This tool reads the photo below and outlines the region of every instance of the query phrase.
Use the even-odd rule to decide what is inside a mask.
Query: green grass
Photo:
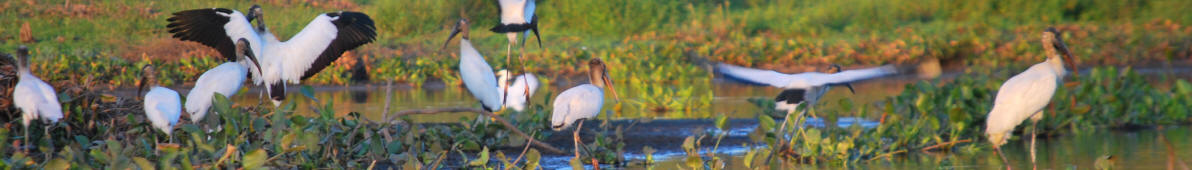
[[[914,0],[782,1],[741,0],[735,1],[690,1],[622,0],[610,1],[581,0],[577,1],[543,1],[539,13],[542,19],[544,47],[528,46],[528,71],[550,76],[573,75],[584,69],[567,64],[591,57],[621,58],[623,64],[610,67],[621,68],[656,63],[686,63],[687,52],[730,63],[768,68],[813,66],[834,63],[849,65],[874,65],[899,62],[913,62],[925,58],[938,58],[985,66],[1005,66],[1039,59],[1038,34],[1046,26],[1057,26],[1068,32],[1067,39],[1081,61],[1085,65],[1128,64],[1166,60],[1188,60],[1192,42],[1185,41],[1192,32],[1186,25],[1192,22],[1192,14],[1181,11],[1192,6],[1192,2],[1173,0],[1142,1],[1100,0],[1068,1],[974,1]],[[208,48],[174,43],[164,28],[170,13],[191,8],[222,7],[244,10],[252,3],[237,1],[191,1],[143,3],[139,1],[115,0],[80,2],[52,1],[12,1],[1,3],[0,22],[10,24],[0,29],[0,49],[14,49],[16,45],[25,44],[33,47],[37,65],[53,62],[82,63],[113,59],[106,67],[133,67],[142,59],[160,60],[152,63],[171,63],[198,58],[210,58],[211,52],[187,52],[180,50]],[[354,10],[369,13],[376,21],[379,34],[377,43],[362,47],[349,57],[364,56],[372,80],[391,80],[416,85],[437,80],[458,85],[454,45],[439,53],[448,26],[463,13],[473,21],[474,42],[495,68],[508,68],[522,65],[504,63],[504,37],[484,30],[497,22],[494,1],[433,1],[403,0],[399,1],[337,1],[290,3],[278,1],[260,2],[265,8],[267,25],[283,39],[296,33],[317,13],[339,10]],[[125,77],[135,77],[136,72],[109,72],[88,67],[63,67],[55,64],[47,70],[98,73],[96,77],[120,87],[128,87]],[[161,71],[183,66],[178,75],[162,76],[166,85],[192,81],[206,68],[215,66],[202,62],[164,67]],[[350,84],[347,64],[337,64],[306,82],[312,84]],[[19,33],[23,23],[29,23],[35,43],[21,43]],[[53,81],[83,78],[71,75],[49,79]],[[634,50],[657,48],[673,49],[645,53]],[[680,64],[678,70],[694,68]],[[672,76],[652,79],[661,80],[677,78]]]

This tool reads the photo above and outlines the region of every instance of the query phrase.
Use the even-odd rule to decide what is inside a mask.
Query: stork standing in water
[[[492,68],[484,59],[482,55],[473,47],[470,41],[468,19],[459,19],[448,38],[440,50],[445,49],[447,46],[456,35],[461,35],[460,46],[460,59],[459,70],[465,86],[474,97],[481,102],[483,109],[490,112],[501,110],[503,106],[503,92],[499,91],[498,87],[498,83]]]
[[[13,90],[13,103],[18,109],[22,111],[22,124],[24,132],[25,144],[31,143],[28,136],[29,126],[33,120],[40,119],[47,121],[45,132],[48,139],[48,128],[57,123],[63,116],[60,103],[58,101],[57,94],[51,86],[34,75],[32,73],[29,67],[29,55],[28,48],[22,44],[17,51],[17,72],[19,78],[17,83]]]
[[[146,65],[142,67],[142,74],[141,82],[138,88],[138,95],[142,93],[146,87],[151,88],[145,94],[143,99],[144,109],[147,118],[150,122],[152,126],[160,130],[167,135],[172,144],[172,129],[177,123],[181,115],[182,105],[179,95],[176,91],[163,87],[157,85],[156,73],[153,65]]]
[[[1034,65],[1023,72],[1010,78],[1001,86],[995,99],[993,109],[988,113],[985,134],[1006,166],[1010,170],[1010,165],[1001,151],[1000,146],[1006,143],[1015,127],[1030,117],[1032,123],[1030,153],[1032,167],[1035,167],[1035,125],[1042,117],[1043,108],[1049,103],[1063,77],[1067,72],[1062,64],[1066,64],[1075,69],[1070,52],[1064,43],[1059,32],[1054,28],[1047,28],[1042,35],[1042,40],[1047,60]]]
[[[564,91],[557,96],[553,103],[553,108],[551,120],[551,126],[556,131],[560,131],[569,127],[574,124],[576,125],[573,135],[575,150],[575,159],[579,160],[579,147],[582,142],[578,136],[584,120],[594,118],[601,112],[604,101],[604,96],[605,88],[612,93],[615,99],[619,102],[619,97],[608,76],[604,62],[598,58],[594,58],[588,62],[589,69],[588,76],[590,81],[589,84],[583,84]]]
[[[259,5],[253,5],[247,17],[238,11],[222,8],[193,9],[174,13],[167,26],[174,37],[186,41],[194,41],[217,49],[226,59],[235,60],[235,42],[244,37],[249,43],[254,55],[259,57],[261,77],[253,80],[255,84],[265,86],[275,106],[279,105],[285,98],[285,83],[298,84],[316,74],[339,58],[345,52],[374,41],[377,35],[373,20],[367,15],[359,12],[341,11],[319,14],[301,31],[285,42],[280,41],[264,26],[263,11]],[[255,28],[250,24],[253,19],[258,23]]]
[[[190,113],[190,119],[194,122],[202,121],[212,104],[212,99],[215,93],[219,93],[229,98],[237,93],[240,89],[248,73],[250,68],[260,68],[256,58],[252,52],[250,46],[251,46],[247,39],[241,37],[235,46],[238,61],[234,60],[227,62],[209,70],[201,75],[196,82],[194,87],[187,95],[187,100],[185,104],[186,111]]]
[[[533,95],[535,90],[539,87],[539,82],[534,74],[526,73],[518,76],[514,79],[511,72],[507,70],[502,70],[497,72],[498,83],[501,89],[508,89],[508,91],[498,91],[501,92],[500,96],[504,96],[505,107],[513,109],[515,111],[521,112],[525,110],[529,98]]]

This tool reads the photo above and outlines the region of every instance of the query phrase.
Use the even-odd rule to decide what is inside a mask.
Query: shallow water
[[[1129,132],[1104,130],[1085,134],[1078,134],[1042,139],[1037,143],[1038,169],[1093,169],[1094,162],[1101,156],[1111,155],[1115,158],[1116,168],[1133,169],[1167,169],[1169,160],[1174,160],[1175,169],[1181,169],[1181,163],[1192,163],[1192,127],[1184,126],[1180,127],[1169,127],[1164,130],[1148,130]],[[888,159],[881,159],[852,166],[856,169],[923,169],[930,166],[939,169],[1000,169],[1002,165],[1001,161],[990,148],[976,153],[959,153],[939,152],[923,154],[906,154]],[[1029,143],[1024,140],[1013,140],[1002,148],[1014,169],[1031,169],[1028,155]],[[747,148],[735,147],[721,147],[717,155],[726,158],[727,169],[747,169],[743,163],[743,155]],[[654,154],[655,159],[661,159],[652,168],[671,169],[685,166],[682,159],[685,155],[681,152],[660,152]],[[800,169],[837,167],[841,165],[827,164],[829,165],[797,165]],[[551,166],[558,168],[571,168],[564,163]],[[628,168],[644,168],[644,165],[632,165]],[[630,158],[640,155],[628,154]],[[1169,141],[1171,148],[1166,145]]]
[[[1119,167],[1146,169],[1158,169],[1167,168],[1168,150],[1174,151],[1174,159],[1192,163],[1192,127],[1171,127],[1166,130],[1146,130],[1134,132],[1100,131],[1089,134],[1076,134],[1039,140],[1039,168],[1050,169],[1089,169],[1097,158],[1104,155],[1113,155],[1117,160]],[[731,118],[750,119],[755,118],[761,109],[746,100],[752,98],[771,98],[782,90],[774,88],[748,85],[720,79],[713,79],[711,84],[701,85],[692,85],[686,88],[696,88],[691,95],[713,95],[712,99],[706,108],[689,111],[651,112],[633,108],[625,109],[614,115],[600,115],[599,119],[614,119],[619,120],[645,118],[662,119],[706,119],[718,114],[724,114]],[[855,165],[864,169],[916,169],[926,167],[969,169],[996,169],[1001,166],[1000,160],[989,150],[985,150],[990,152],[911,154]],[[419,88],[392,88],[391,111],[452,107],[481,107],[462,86],[440,86]],[[833,89],[826,95],[818,109],[836,109],[838,101],[847,98],[857,105],[877,109],[885,98],[900,94],[906,85],[924,80],[912,75],[900,75],[861,82],[853,84],[856,90],[854,94],[842,87]],[[336,113],[360,112],[368,119],[380,120],[385,106],[385,88],[382,84],[350,87],[321,87],[316,89],[314,97],[335,102]],[[1192,68],[1179,68],[1169,72],[1159,69],[1135,69],[1141,74],[1147,75],[1158,88],[1167,89],[1173,79],[1192,79]],[[726,159],[730,169],[745,169],[741,163],[745,152],[749,150],[738,143],[723,145],[715,152]],[[676,149],[660,149],[653,156],[659,161],[653,168],[671,169],[682,165],[683,151]],[[1012,162],[1019,169],[1030,168],[1024,140],[1014,140],[1004,148]],[[533,104],[549,107],[547,99],[576,83],[564,83],[539,88],[532,100]],[[462,119],[471,119],[475,115],[467,113],[419,115],[411,117],[417,122],[458,122]],[[638,100],[633,94],[639,94],[638,90],[623,84],[617,84],[623,107],[633,107],[627,101]],[[567,162],[572,156],[548,156],[543,158],[544,166],[555,168],[568,168]],[[860,117],[839,118],[838,123],[858,123],[863,126],[873,125],[872,118]],[[256,103],[260,101],[255,91],[235,96],[236,103]],[[296,90],[292,90],[288,102],[296,102],[300,106],[306,106],[311,102]],[[628,148],[625,155],[630,159],[645,159],[638,148]],[[730,129],[730,135],[744,135],[753,129]],[[958,76],[968,76],[960,73],[945,73],[940,78],[946,81]],[[1173,145],[1169,150],[1158,137],[1161,133]],[[313,114],[309,108],[299,107],[298,114]],[[605,110],[617,107],[618,103],[606,102]],[[809,168],[826,167],[830,165],[796,165]],[[823,126],[823,122],[809,121],[811,126]],[[630,168],[642,168],[642,165],[630,164]],[[1175,75],[1165,79],[1157,75]]]

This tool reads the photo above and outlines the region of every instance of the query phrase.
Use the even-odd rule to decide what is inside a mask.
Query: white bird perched
[[[226,58],[235,59],[235,41],[246,37],[253,52],[259,58],[261,77],[253,79],[255,84],[265,86],[275,106],[285,99],[285,83],[298,84],[303,80],[313,76],[336,60],[345,52],[374,41],[377,35],[373,20],[368,15],[358,12],[340,11],[321,14],[317,16],[302,30],[285,42],[280,41],[264,26],[263,13],[259,5],[254,5],[247,17],[237,11],[223,8],[215,8],[188,10],[174,13],[167,26],[175,38],[188,41],[195,41],[217,49]],[[251,25],[250,20],[255,20],[259,23],[256,28]]]
[[[150,122],[152,126],[160,130],[169,136],[172,136],[172,130],[178,121],[182,111],[182,104],[179,95],[176,91],[163,87],[157,85],[155,71],[153,65],[145,65],[142,69],[142,74],[141,82],[138,88],[138,95],[147,87],[151,89],[145,93],[143,100],[144,110],[147,118]]]
[[[38,119],[46,120],[51,123],[55,123],[64,116],[57,98],[57,94],[51,86],[31,73],[29,66],[29,56],[28,48],[22,45],[18,47],[17,56],[17,67],[19,79],[13,91],[13,104],[22,111],[22,122],[26,143],[32,143],[28,141],[28,128],[32,121]],[[47,125],[46,131],[47,135],[49,125]]]
[[[194,122],[198,122],[202,120],[211,106],[213,101],[214,94],[218,93],[230,98],[239,91],[248,73],[250,68],[260,68],[250,47],[251,45],[246,38],[241,38],[235,46],[237,56],[239,56],[237,60],[232,60],[209,70],[202,74],[195,83],[195,87],[188,92],[185,107],[186,111],[190,113],[190,119]]]
[[[484,59],[482,55],[474,48],[470,42],[468,19],[459,19],[453,29],[447,40],[441,48],[445,48],[456,35],[461,35],[460,48],[460,59],[459,70],[465,86],[474,97],[481,102],[484,110],[491,112],[501,110],[503,106],[502,93],[498,89],[498,83],[492,68]]]
[[[539,83],[535,75],[527,73],[520,75],[515,78],[512,78],[512,73],[507,70],[502,70],[497,72],[498,83],[501,87],[501,89],[509,89],[507,94],[503,91],[498,91],[502,93],[498,96],[504,96],[505,100],[505,107],[510,108],[516,111],[520,112],[525,110],[528,99],[532,96],[539,85]],[[512,84],[508,83],[512,82]]]
[[[852,82],[874,78],[895,74],[899,71],[893,66],[889,65],[871,68],[842,71],[839,66],[833,65],[828,73],[812,72],[808,72],[793,74],[787,74],[769,70],[763,70],[748,68],[720,63],[717,69],[729,78],[740,80],[749,83],[772,86],[784,89],[775,99],[777,110],[785,110],[789,114],[798,110],[800,104],[805,104],[807,108],[815,105],[822,96],[829,90],[830,86],[839,85],[843,85],[854,91],[850,83]]]
[[[551,126],[555,131],[559,131],[569,127],[573,124],[577,124],[573,134],[575,148],[576,159],[579,159],[579,147],[580,141],[579,134],[583,120],[596,117],[601,111],[604,101],[604,88],[607,88],[613,95],[615,99],[619,101],[619,97],[608,76],[604,62],[598,58],[594,58],[588,62],[590,83],[577,86],[564,91],[557,96],[554,101],[551,120]]]
[[[1035,165],[1034,146],[1035,131],[1034,124],[1043,117],[1043,108],[1049,103],[1066,72],[1062,64],[1066,64],[1075,69],[1070,52],[1064,43],[1057,30],[1053,28],[1049,28],[1042,33],[1043,46],[1048,60],[1034,65],[1023,72],[1008,79],[1000,88],[995,99],[993,109],[988,113],[985,134],[1009,169],[1008,162],[1001,153],[1000,146],[1005,144],[1014,128],[1029,117],[1032,122],[1031,159],[1032,165]]]

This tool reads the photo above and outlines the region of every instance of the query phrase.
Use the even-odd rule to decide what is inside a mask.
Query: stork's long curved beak
[[[251,64],[253,64],[260,74],[264,74],[259,63],[259,60],[256,58],[254,53],[252,52],[251,45],[245,38],[242,38],[238,40],[237,44],[238,48],[236,49],[240,50],[237,53],[248,59]],[[257,75],[255,76],[262,77],[262,75],[261,75]]]
[[[1072,69],[1072,72],[1074,76],[1079,76],[1079,70],[1076,66],[1075,63],[1074,56],[1073,56],[1061,37],[1061,35],[1057,32],[1055,36],[1056,40],[1053,45],[1056,49],[1062,53],[1061,57],[1063,58],[1065,64]]]
[[[605,85],[614,96],[614,99],[618,102],[620,101],[619,96],[614,86],[612,85],[614,84],[610,79],[607,73],[608,72],[604,72],[602,78]]]
[[[143,75],[139,77],[141,78],[140,79],[138,85],[136,96],[142,96],[144,91],[145,86],[147,83],[147,77]]]
[[[452,39],[458,35],[462,30],[459,24],[457,24],[457,25],[453,27],[452,31],[449,36],[445,41],[439,50],[441,52],[448,46]]]

